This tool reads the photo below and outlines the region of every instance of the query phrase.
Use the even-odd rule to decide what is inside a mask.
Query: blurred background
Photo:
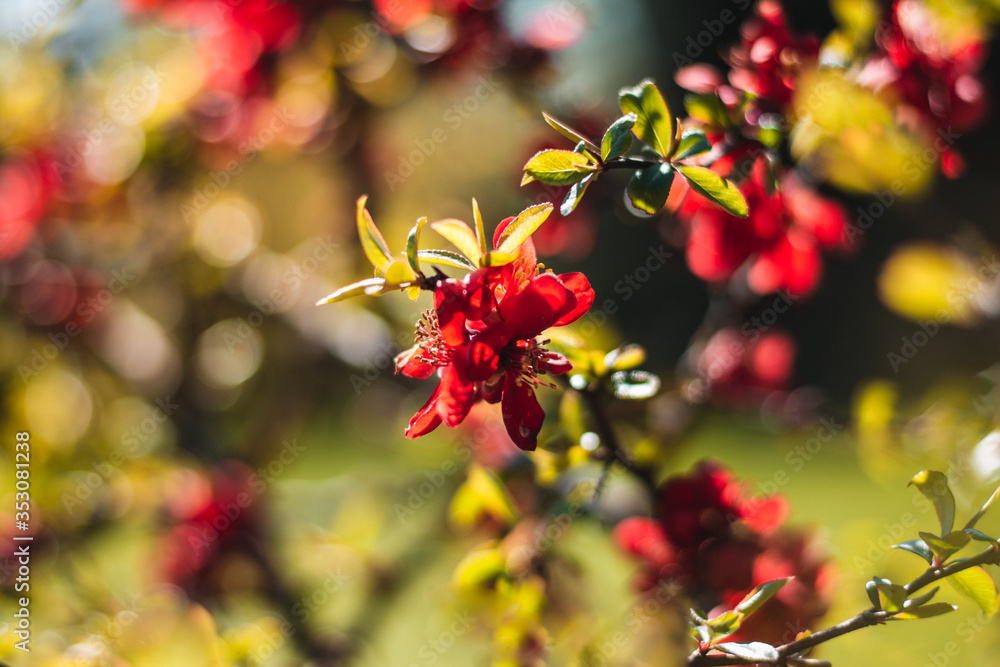
[[[504,640],[461,607],[453,572],[475,546],[496,535],[496,504],[468,498],[476,469],[500,473],[522,512],[546,492],[571,500],[573,485],[600,472],[554,391],[541,396],[549,417],[540,451],[524,455],[505,436],[496,406],[478,406],[464,427],[406,441],[402,431],[432,387],[393,374],[393,357],[413,343],[413,324],[429,303],[393,295],[315,307],[316,300],[371,273],[357,240],[353,207],[361,194],[392,249],[403,249],[408,228],[420,217],[468,219],[476,196],[489,229],[532,203],[561,200],[565,188],[519,187],[521,165],[543,147],[572,148],[542,120],[542,110],[597,137],[618,115],[617,90],[652,77],[680,116],[685,92],[673,77],[690,60],[722,67],[756,8],[748,1],[560,0],[556,1],[396,0],[6,0],[0,9],[0,408],[5,456],[0,461],[0,659],[15,665],[457,665],[494,664],[613,665],[673,664],[691,649],[667,621],[628,631],[636,565],[609,540],[609,527],[624,516],[649,510],[626,475],[613,472],[598,510],[557,535],[547,609],[534,620],[547,628],[535,654],[504,658]],[[970,78],[950,81],[976,113],[941,123],[958,158],[926,147],[873,145],[846,158],[793,144],[780,149],[788,160],[820,167],[802,172],[818,191],[840,202],[856,234],[823,259],[821,281],[803,294],[755,294],[742,276],[706,283],[685,262],[686,229],[670,214],[636,218],[621,197],[628,175],[609,173],[568,218],[555,214],[534,237],[541,260],[558,272],[583,271],[615,312],[578,323],[575,335],[596,350],[636,343],[647,351],[644,366],[664,379],[657,397],[615,413],[631,451],[666,477],[708,457],[723,461],[757,493],[787,495],[793,524],[811,527],[817,548],[831,560],[828,623],[868,606],[862,584],[872,576],[913,577],[920,563],[886,547],[935,523],[905,482],[923,467],[950,473],[963,517],[974,511],[1000,479],[1000,437],[996,429],[1000,300],[994,118],[993,4],[928,2],[939,39],[976,51]],[[985,664],[1000,648],[997,623],[966,602],[949,617],[859,632],[823,647],[820,657],[838,664]],[[31,433],[32,652],[14,648],[14,433]],[[844,34],[878,10],[875,2],[789,2],[788,27],[794,34]],[[735,336],[739,370],[720,378],[704,371],[727,353],[727,335]],[[671,253],[659,271],[637,273],[655,251]],[[874,132],[887,135],[908,124],[899,113]],[[869,113],[863,104],[847,100],[837,113]],[[890,186],[917,164],[903,194]],[[739,338],[749,332],[770,346],[758,350]]]

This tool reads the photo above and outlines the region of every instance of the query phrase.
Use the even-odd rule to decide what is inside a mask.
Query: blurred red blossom
[[[636,583],[640,589],[649,589],[665,579],[680,585],[693,603],[715,615],[736,605],[755,585],[774,579],[788,577],[795,578],[765,605],[765,610],[746,621],[732,639],[737,641],[750,639],[778,644],[793,640],[798,632],[811,627],[825,613],[830,594],[830,564],[817,553],[807,535],[781,528],[789,509],[783,496],[755,494],[717,462],[702,461],[688,475],[669,478],[659,486],[655,514],[653,518],[633,517],[620,522],[613,532],[619,547],[638,558],[645,568]]]

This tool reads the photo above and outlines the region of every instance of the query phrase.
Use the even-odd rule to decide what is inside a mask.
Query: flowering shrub
[[[624,86],[604,105],[579,83],[625,69],[617,52],[643,54],[632,3],[522,3],[495,1],[121,0],[107,46],[93,36],[93,2],[31,17],[0,59],[0,288],[3,425],[31,437],[30,490],[3,487],[0,608],[31,608],[31,625],[2,625],[0,660],[33,649],[45,663],[142,664],[480,664],[533,667],[545,664],[823,665],[829,642],[869,626],[949,615],[958,595],[992,618],[1000,603],[988,566],[1000,564],[990,491],[1000,474],[996,368],[911,399],[905,379],[865,381],[849,402],[802,384],[818,357],[845,366],[886,336],[839,312],[839,330],[803,337],[800,325],[858,283],[913,325],[886,357],[893,373],[907,373],[923,349],[962,347],[961,330],[987,339],[1000,314],[1000,274],[989,230],[970,223],[955,234],[941,217],[976,214],[978,147],[957,141],[989,121],[986,65],[997,8],[977,0],[833,1],[830,34],[805,31],[776,0],[756,1],[727,46],[731,10],[705,25],[725,67],[673,55],[676,73]],[[834,498],[812,479],[846,474],[845,452],[856,452],[859,466],[880,486],[876,503],[845,483]],[[407,219],[411,205],[443,216],[475,186],[485,209],[521,211],[488,226],[475,198],[471,218]],[[904,470],[915,490],[913,507],[896,521],[880,505]],[[857,505],[887,531],[860,546],[841,525]],[[52,577],[24,587],[19,536]],[[897,201],[913,228],[869,230]],[[618,25],[615,47],[587,56],[588,38]],[[448,611],[438,636],[419,634],[438,621],[427,605]],[[510,176],[512,155],[524,155],[519,192]],[[961,525],[967,498],[989,498]],[[942,365],[966,372],[965,356],[950,355]],[[909,241],[882,258],[892,233]],[[755,465],[777,456],[769,480]],[[885,259],[877,279],[863,268]]]

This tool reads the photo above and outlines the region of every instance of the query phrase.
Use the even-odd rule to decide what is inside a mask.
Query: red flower
[[[728,279],[745,265],[748,284],[758,295],[783,290],[794,296],[809,294],[818,283],[822,267],[820,252],[821,247],[847,247],[848,219],[840,206],[820,196],[792,175],[777,174],[778,184],[772,188],[767,184],[772,180],[766,160],[750,155],[748,146],[714,163],[713,169],[732,179],[740,164],[752,164],[746,179],[738,185],[748,204],[749,216],[744,219],[729,214],[690,189],[683,183],[675,186],[674,202],[681,201],[676,214],[688,226],[687,261],[693,273],[704,280],[717,281]]]
[[[397,371],[411,377],[427,378],[437,370],[442,380],[426,405],[413,417],[405,435],[414,438],[434,430],[442,421],[452,427],[461,422],[479,397],[491,403],[500,403],[504,422],[511,439],[523,450],[533,450],[545,416],[534,394],[534,387],[544,383],[538,376],[565,374],[572,367],[564,356],[546,349],[535,339],[544,329],[571,323],[587,312],[595,297],[587,279],[580,273],[562,274],[538,273],[532,241],[525,241],[515,262],[501,267],[481,268],[460,280],[442,280],[435,292],[435,310],[427,312],[417,329],[416,346],[396,358]],[[501,222],[494,236],[494,245],[513,217]]]

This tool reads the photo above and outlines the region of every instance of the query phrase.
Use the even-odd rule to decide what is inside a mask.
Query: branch
[[[797,655],[829,640],[872,625],[881,624],[893,618],[897,612],[880,611],[870,607],[859,614],[836,625],[817,632],[798,640],[777,647],[778,658],[771,660],[750,660],[719,652],[707,654],[697,650],[689,656],[688,663],[693,667],[719,667],[731,665],[748,665],[805,666],[809,665],[817,667],[821,664],[830,664],[823,661],[805,659]],[[904,586],[908,596],[925,587],[960,571],[986,564],[1000,565],[1000,545],[994,544],[978,555],[965,559],[958,560],[942,567],[932,567]]]

